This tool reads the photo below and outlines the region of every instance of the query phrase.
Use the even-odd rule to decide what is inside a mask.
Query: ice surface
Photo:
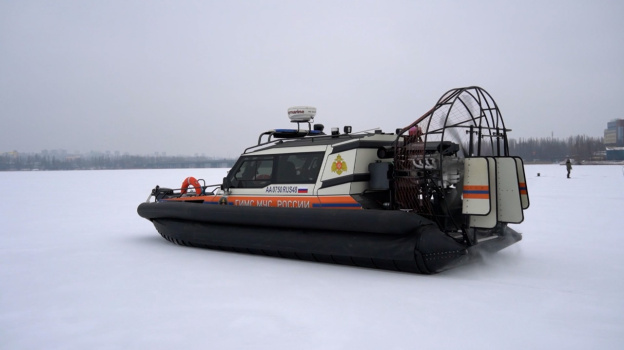
[[[624,349],[624,229],[624,178],[621,166],[575,166],[569,180],[564,167],[557,165],[530,165],[525,167],[531,203],[522,224],[512,226],[525,235],[521,242],[483,260],[436,275],[427,276],[206,250],[173,245],[160,237],[151,223],[137,215],[136,207],[156,184],[177,188],[188,175],[206,179],[208,183],[218,183],[227,172],[223,169],[139,170],[46,172],[0,172],[0,349],[415,349],[419,348],[506,349]]]

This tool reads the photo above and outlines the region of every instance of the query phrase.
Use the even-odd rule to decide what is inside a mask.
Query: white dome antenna
[[[309,122],[307,123],[313,122],[316,112],[316,108],[308,106],[295,106],[297,107],[292,107],[288,109],[288,114],[290,121],[298,123],[303,122]]]

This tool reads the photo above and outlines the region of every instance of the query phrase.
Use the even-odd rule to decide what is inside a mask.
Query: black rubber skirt
[[[168,240],[182,245],[331,263],[427,274],[436,273],[457,265],[468,259],[468,248],[441,232],[434,223],[415,214],[398,211],[377,210],[310,209],[225,206],[197,203],[170,202],[141,203],[137,210],[140,216],[151,221],[162,236]]]

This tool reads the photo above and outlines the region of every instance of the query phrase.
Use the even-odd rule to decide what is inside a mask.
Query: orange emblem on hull
[[[332,164],[331,169],[331,171],[336,173],[339,175],[343,174],[342,173],[347,171],[347,165],[340,155],[338,155]]]

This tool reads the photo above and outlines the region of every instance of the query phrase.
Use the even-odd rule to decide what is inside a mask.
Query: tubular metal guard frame
[[[488,92],[478,86],[451,89],[438,100],[436,105],[415,121],[398,132],[395,141],[393,203],[395,209],[412,211],[436,221],[441,228],[445,225],[440,225],[441,215],[434,207],[435,199],[445,195],[440,184],[444,162],[443,143],[449,141],[459,146],[456,155],[459,159],[476,156],[508,156],[509,152],[507,133],[502,116],[495,101]],[[424,164],[429,161],[427,168],[416,168],[415,163]],[[455,227],[459,231],[459,224]]]

